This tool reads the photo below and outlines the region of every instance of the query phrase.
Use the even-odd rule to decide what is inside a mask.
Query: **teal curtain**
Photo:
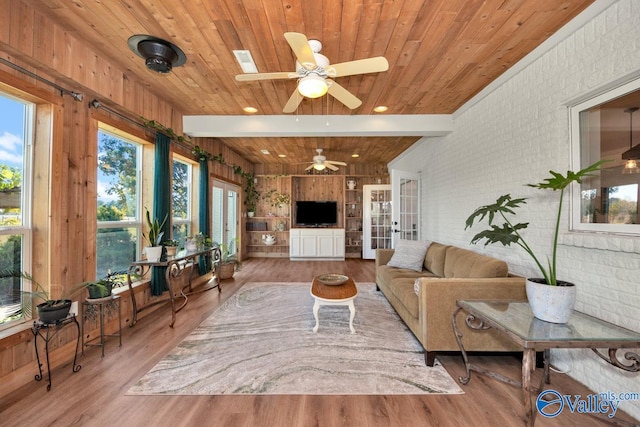
[[[170,137],[159,132],[156,134],[155,149],[154,180],[153,217],[162,222],[166,215],[167,219],[162,229],[164,233],[163,240],[169,239],[171,223],[170,214],[172,190],[170,180],[171,175],[170,154]],[[166,267],[153,267],[151,274],[151,295],[160,295],[168,288],[165,275]]]
[[[211,236],[210,227],[211,222],[209,216],[209,190],[208,186],[209,182],[209,175],[208,160],[200,160],[199,194],[199,223],[199,231],[205,236]],[[210,271],[211,267],[209,258],[200,257],[199,264],[199,272],[201,275]]]

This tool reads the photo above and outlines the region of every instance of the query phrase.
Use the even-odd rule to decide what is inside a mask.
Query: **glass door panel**
[[[419,175],[406,172],[396,171],[392,171],[392,193],[394,197],[394,205],[398,208],[393,211],[393,248],[398,238],[408,240],[417,240],[420,238],[419,225],[419,209],[420,205],[419,194]]]
[[[220,243],[225,243],[229,250],[230,254],[236,254],[238,250],[237,244],[239,216],[238,197],[238,187],[234,185],[218,180],[214,180],[212,190],[212,241]]]
[[[391,189],[391,185],[365,185],[363,188],[364,193],[363,198],[364,205],[363,234],[363,258],[368,259],[374,259],[376,249],[391,248],[392,226],[392,216]]]

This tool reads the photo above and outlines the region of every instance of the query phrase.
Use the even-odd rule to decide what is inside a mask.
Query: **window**
[[[640,234],[640,220],[638,213],[640,182],[640,80],[635,80],[570,108],[573,157],[573,170],[579,170],[601,159],[611,160],[604,164],[599,175],[584,179],[579,190],[572,193],[572,229],[630,234]]]
[[[30,271],[31,261],[30,195],[33,128],[35,105],[17,99],[0,93],[0,162],[0,270]],[[30,291],[31,283],[17,278],[0,279],[0,327],[22,320],[24,316],[21,291]]]
[[[101,125],[98,134],[97,213],[98,229],[96,238],[97,248],[97,277],[103,277],[110,271],[125,271],[137,257],[142,225],[140,179],[141,175],[142,145],[133,141],[133,137],[113,129],[108,129],[105,125]]]
[[[191,224],[192,182],[192,165],[188,163],[178,160],[173,160],[173,167],[172,192],[172,239],[184,242],[184,239],[191,234]]]

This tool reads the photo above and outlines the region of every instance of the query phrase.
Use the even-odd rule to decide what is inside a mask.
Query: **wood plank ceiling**
[[[389,108],[385,114],[448,114],[453,112],[589,5],[593,0],[261,0],[73,0],[25,0],[28,4],[55,20],[69,32],[92,45],[96,50],[148,82],[150,88],[186,114],[225,115],[242,115],[245,106],[256,106],[260,115],[279,115],[296,86],[295,80],[276,80],[256,82],[237,82],[234,77],[242,72],[232,52],[239,49],[249,49],[260,72],[294,71],[295,58],[283,35],[287,31],[303,32],[309,39],[319,39],[323,45],[322,53],[335,63],[385,55],[391,68],[386,72],[338,78],[339,83],[364,102],[357,110],[350,110],[329,96],[302,102],[296,114],[325,115],[369,115],[378,104]],[[342,138],[223,138],[224,142],[255,163],[309,162],[316,148],[324,148],[328,159],[357,163],[387,163],[416,141],[418,137]],[[148,34],[173,42],[187,54],[187,63],[165,76],[146,70],[145,63],[128,48],[127,39],[133,34]],[[261,148],[287,155],[286,159],[259,154]],[[350,157],[355,151],[361,155],[357,160]]]

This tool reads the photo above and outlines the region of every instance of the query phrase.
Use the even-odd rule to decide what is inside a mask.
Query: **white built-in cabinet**
[[[344,260],[345,256],[345,229],[329,228],[322,229],[312,228],[294,228],[290,230],[290,260],[307,260],[311,259],[320,260]]]

